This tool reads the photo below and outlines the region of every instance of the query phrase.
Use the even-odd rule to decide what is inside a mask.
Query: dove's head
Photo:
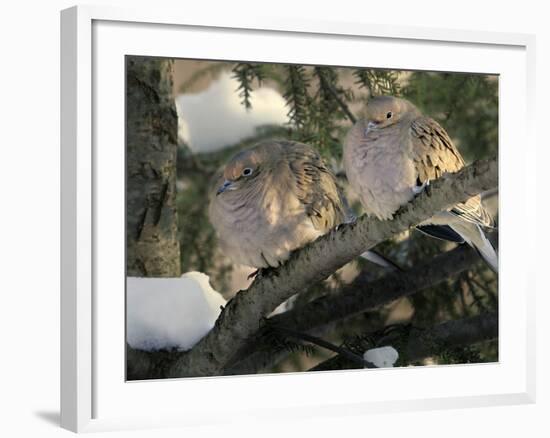
[[[216,196],[225,192],[229,192],[238,190],[240,191],[251,187],[261,179],[263,173],[267,172],[272,164],[277,161],[277,154],[279,150],[276,143],[262,143],[250,149],[238,153],[228,162],[223,171],[223,177],[220,178],[216,190]]]
[[[368,129],[381,129],[393,125],[409,115],[417,113],[419,111],[411,103],[403,99],[391,96],[377,96],[368,100],[366,111],[366,121]]]

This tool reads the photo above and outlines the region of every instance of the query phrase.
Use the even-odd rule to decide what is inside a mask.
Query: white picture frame
[[[134,10],[105,7],[77,6],[61,12],[61,238],[61,426],[77,432],[201,424],[242,420],[252,417],[302,417],[526,403],[535,402],[534,291],[529,284],[532,267],[516,253],[534,247],[533,237],[520,236],[513,226],[521,220],[535,221],[536,209],[521,208],[521,202],[535,204],[535,171],[528,172],[522,157],[512,156],[510,148],[520,140],[526,156],[536,150],[529,110],[534,107],[534,36],[528,35],[332,22],[320,22],[262,17],[252,21],[197,15],[190,11]],[[124,264],[123,170],[124,91],[123,54],[197,58],[324,63],[359,66],[366,62],[356,54],[368,47],[369,66],[432,70],[471,71],[500,74],[499,126],[501,261],[499,318],[500,360],[498,364],[382,370],[303,375],[257,376],[187,379],[147,382],[124,382],[124,276],[119,275]],[[115,153],[108,162],[97,148],[108,140]],[[292,388],[297,394],[290,403],[284,393]],[[509,208],[508,198],[515,198],[516,209]],[[173,41],[193,41],[192,47]],[[114,212],[112,217],[105,217],[106,208]],[[407,386],[414,371],[414,382]]]

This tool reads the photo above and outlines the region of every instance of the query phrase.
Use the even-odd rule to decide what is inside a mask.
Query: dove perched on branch
[[[432,179],[460,170],[466,164],[446,132],[435,120],[425,116],[411,103],[404,99],[388,96],[380,96],[369,99],[365,118],[357,122],[348,133],[344,145],[344,166],[348,180],[359,196],[367,214],[383,220],[392,218],[396,211],[424,189]],[[484,234],[483,227],[493,227],[492,219],[484,208],[478,194],[418,225],[417,229],[434,237],[459,243],[467,243],[476,249],[480,255],[494,271],[498,271],[498,258],[494,248]]]
[[[260,269],[278,266],[289,257],[292,251],[305,245],[339,225],[349,220],[346,202],[339,190],[334,176],[325,164],[317,151],[310,146],[298,142],[271,140],[259,144],[234,156],[226,165],[222,174],[216,180],[210,194],[209,217],[219,237],[222,249],[237,263]],[[393,263],[377,253],[369,251],[365,258],[383,266],[394,268]]]

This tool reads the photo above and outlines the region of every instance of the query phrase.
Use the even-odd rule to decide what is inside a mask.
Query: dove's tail
[[[370,250],[361,254],[360,258],[361,257],[373,263],[390,270],[394,270],[403,272],[405,270],[390,259],[386,257],[380,253],[374,250]]]
[[[480,256],[494,272],[498,273],[498,256],[493,246],[489,240],[485,235],[482,229],[479,225],[470,222],[462,221],[459,223],[452,223],[452,229],[463,237],[465,242],[474,248]]]
[[[491,243],[482,231],[480,226],[476,225],[478,233],[476,237],[470,241],[468,243],[475,248],[481,257],[495,273],[498,273],[498,256],[494,248]]]

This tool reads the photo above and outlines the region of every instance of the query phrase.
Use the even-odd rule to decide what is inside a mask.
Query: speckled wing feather
[[[295,194],[303,205],[315,228],[323,233],[346,221],[345,204],[336,183],[335,177],[326,166],[321,157],[312,147],[301,143],[293,142],[282,142],[284,152],[295,180]]]
[[[428,180],[439,178],[444,172],[455,172],[461,169],[464,165],[464,161],[445,130],[434,120],[428,117],[422,117],[415,120],[411,123],[411,135],[413,159],[417,172],[419,181],[423,183]]]
[[[464,160],[446,132],[436,121],[428,117],[422,117],[413,121],[411,125],[411,138],[414,164],[417,171],[418,180],[421,184],[429,180],[438,178],[446,172],[455,172],[464,167]],[[492,226],[492,219],[481,203],[480,196],[475,196],[462,203],[458,204],[451,209],[452,213],[470,222],[485,226]]]
[[[456,215],[467,221],[486,227],[494,227],[494,222],[492,217],[482,205],[480,196],[478,195],[467,200],[466,202],[458,204],[451,209],[450,212]]]

